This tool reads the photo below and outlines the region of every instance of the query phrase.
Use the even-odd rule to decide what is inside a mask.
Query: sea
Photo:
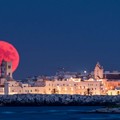
[[[101,107],[93,106],[53,106],[43,106],[41,107],[0,107],[0,120],[120,120],[120,114],[109,114],[87,113],[81,113],[81,112],[94,110]]]

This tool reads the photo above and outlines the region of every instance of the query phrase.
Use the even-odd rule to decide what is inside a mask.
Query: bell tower
[[[103,67],[98,63],[100,62],[98,62],[95,67],[94,72],[94,76],[95,80],[103,79],[104,70]]]
[[[0,67],[1,71],[1,78],[5,78],[9,77],[12,78],[12,62],[8,62],[4,60],[3,59]]]

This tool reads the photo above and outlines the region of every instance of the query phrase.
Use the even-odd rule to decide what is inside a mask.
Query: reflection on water
[[[89,107],[83,106],[85,107],[81,106],[83,107],[75,106],[69,106],[65,107],[61,106],[62,107],[58,106],[60,107],[0,107],[0,120],[37,120],[35,119],[42,120],[113,120],[120,119],[120,115],[118,114],[82,114],[81,111],[88,111],[93,110],[99,108],[97,107]]]

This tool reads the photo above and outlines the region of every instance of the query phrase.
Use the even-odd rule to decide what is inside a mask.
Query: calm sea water
[[[120,119],[120,115],[118,114],[83,114],[79,113],[82,111],[86,111],[93,110],[97,108],[100,108],[98,107],[85,107],[87,106],[82,107],[76,106],[78,107],[74,106],[69,106],[65,107],[61,106],[62,107],[0,107],[0,120],[118,120]]]

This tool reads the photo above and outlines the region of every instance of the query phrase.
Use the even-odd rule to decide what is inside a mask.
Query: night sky
[[[54,75],[59,67],[63,67],[69,71],[76,71],[78,72],[84,70],[90,71],[93,70],[96,63],[98,61],[103,65],[105,70],[120,70],[120,0],[0,0],[0,39],[7,41],[11,43],[16,47],[19,52],[20,56],[20,63],[18,68],[14,75],[15,79],[27,78],[25,77],[36,75]]]

